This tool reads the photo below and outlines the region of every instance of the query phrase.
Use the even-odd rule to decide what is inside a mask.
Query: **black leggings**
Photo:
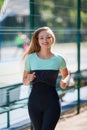
[[[32,89],[30,96],[29,95],[28,109],[31,120],[34,126],[35,130],[54,130],[57,123],[60,117],[60,104],[58,95],[56,91],[55,87],[49,86],[34,86]]]

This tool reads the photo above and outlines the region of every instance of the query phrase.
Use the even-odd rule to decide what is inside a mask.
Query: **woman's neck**
[[[42,50],[44,51],[39,51],[37,54],[40,58],[47,59],[52,57],[53,55],[51,51],[49,50]]]

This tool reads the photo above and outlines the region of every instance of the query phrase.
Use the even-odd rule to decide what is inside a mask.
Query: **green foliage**
[[[44,0],[43,2],[39,0],[35,0],[36,3],[39,3],[39,8],[38,7],[36,11],[35,9],[35,13],[39,14],[40,15],[40,19],[39,19],[38,23],[42,21],[44,22],[44,24],[53,26],[55,28],[59,26],[59,28],[65,28],[74,27],[76,23],[75,24],[76,18],[75,20],[76,12],[76,0],[72,1],[68,0],[63,1],[65,0],[57,0],[59,1],[53,0]],[[36,19],[35,22],[37,23]],[[38,5],[38,4],[36,5],[37,7]],[[74,19],[73,16],[73,14],[74,15]],[[74,12],[74,14],[73,13],[71,12]]]
[[[59,42],[72,42],[76,40],[76,36],[77,22],[77,4],[78,0],[34,0],[34,14],[30,14],[30,15],[35,17],[33,17],[34,21],[34,29],[35,29],[42,26],[48,26],[52,28],[56,36],[56,41]],[[9,17],[4,20],[2,24],[4,26],[10,26],[15,27],[13,26],[20,27],[24,27],[28,19],[30,23],[30,21],[29,16],[23,16],[23,22],[21,23],[17,23],[17,18],[13,16],[14,17]],[[81,0],[81,29],[85,29],[86,31],[87,27],[87,0]],[[87,39],[87,34],[84,34],[84,38],[83,39]],[[0,0],[0,6],[1,6],[4,0]],[[84,30],[82,31],[86,32]],[[31,31],[30,33],[32,33]],[[82,36],[80,37],[82,38]]]
[[[4,0],[0,0],[0,9],[2,7]]]
[[[34,2],[38,4],[35,4],[35,14],[39,15],[38,16],[38,20],[36,16],[35,21],[35,28],[37,28],[41,26],[47,26],[51,27],[54,31],[57,37],[57,41],[61,42],[70,40],[72,41],[76,39],[76,32],[75,30],[77,29],[77,4],[78,0],[43,0],[45,1],[39,0],[34,0],[36,1]],[[81,27],[82,29],[87,28],[87,0],[81,0]],[[66,32],[65,30],[66,28]],[[73,32],[74,30],[75,32]]]

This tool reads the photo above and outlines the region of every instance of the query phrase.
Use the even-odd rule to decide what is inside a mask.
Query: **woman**
[[[34,32],[34,33],[32,37],[30,46],[26,53],[25,53],[24,57],[26,57],[25,63],[25,67],[23,77],[23,81],[24,85],[30,85],[28,84],[32,83],[32,90],[30,96],[29,95],[28,109],[31,120],[34,126],[35,130],[54,130],[57,123],[60,117],[61,110],[60,109],[60,104],[58,95],[56,91],[56,82],[58,75],[59,71],[61,72],[62,78],[60,85],[64,90],[66,87],[67,82],[65,78],[68,76],[68,72],[65,61],[62,56],[58,55],[55,55],[55,54],[51,52],[51,47],[55,42],[55,36],[52,30],[48,27],[43,27],[38,29]]]

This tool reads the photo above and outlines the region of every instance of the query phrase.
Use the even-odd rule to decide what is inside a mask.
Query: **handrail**
[[[28,98],[19,99],[16,101],[10,102],[10,93],[11,91],[16,89],[17,88],[21,87],[22,83],[18,83],[18,84],[11,85],[7,85],[7,86],[1,89],[0,87],[0,90],[5,89],[6,89],[6,93],[7,101],[5,105],[0,105],[0,107],[3,107],[7,108],[7,110],[5,109],[6,110],[3,112],[7,112],[7,128],[11,127],[10,126],[10,111],[16,109],[23,107],[24,107],[25,104],[22,105],[16,108],[12,109],[9,107],[13,105],[14,107],[15,103],[19,103],[18,102],[26,100]],[[0,112],[0,113],[4,113],[2,112]]]
[[[1,89],[5,89],[9,87],[12,87],[18,85],[23,85],[23,83],[17,83],[13,84],[10,84],[4,85],[1,87],[0,88]]]

